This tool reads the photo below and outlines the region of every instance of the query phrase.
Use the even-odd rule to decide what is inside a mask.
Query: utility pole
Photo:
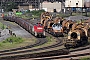
[[[35,1],[35,11],[36,9],[36,0]]]
[[[83,2],[85,1],[82,1],[82,11],[81,12],[82,16],[81,23],[83,19],[84,19],[83,16]]]
[[[38,0],[38,7],[40,11],[40,0]]]
[[[42,6],[43,0],[39,0],[40,2],[40,9],[41,11],[43,7]]]
[[[62,5],[61,3],[62,7],[61,5],[61,12],[63,8],[64,11],[63,11],[65,14],[65,5],[63,0],[62,1]]]
[[[61,13],[63,8],[63,6],[62,8],[63,4],[63,0],[61,2]]]
[[[2,0],[1,1],[1,14],[2,12]]]

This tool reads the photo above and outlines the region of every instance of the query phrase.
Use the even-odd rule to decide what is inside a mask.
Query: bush
[[[0,22],[0,27],[1,29],[5,29],[6,27],[6,25],[5,25]]]
[[[45,38],[49,41],[47,42],[51,42],[52,37],[50,36]]]
[[[81,58],[83,59],[79,59],[82,60],[90,60],[90,58]]]
[[[8,38],[4,41],[2,42],[4,43],[19,43],[23,42],[23,39],[20,37],[12,37],[14,36]]]
[[[46,12],[43,10],[34,11],[36,10],[30,12],[30,13],[35,16],[40,16],[42,12]]]

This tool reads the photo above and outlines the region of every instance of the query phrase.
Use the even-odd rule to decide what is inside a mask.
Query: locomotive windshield
[[[52,27],[54,30],[61,30],[62,28],[61,24],[59,23],[57,24],[53,24]]]
[[[40,23],[37,23],[36,26],[44,26]]]
[[[61,24],[57,23],[59,24],[53,24],[52,27],[57,27],[55,26],[60,27],[61,27]]]

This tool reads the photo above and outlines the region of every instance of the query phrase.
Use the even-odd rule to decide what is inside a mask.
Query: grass
[[[49,36],[45,38],[49,41],[46,43],[42,45],[38,46],[34,47],[36,48],[39,48],[49,46],[56,43],[56,39],[52,38],[54,37]]]
[[[55,16],[64,17],[75,16],[81,15],[86,16],[86,13],[81,14],[83,13],[74,13],[73,11],[72,15],[68,14],[66,14],[60,13]],[[90,12],[88,12],[87,15],[87,17],[90,17]]]
[[[71,15],[69,14],[63,14],[61,13],[56,16],[61,17],[69,17]]]
[[[7,26],[3,24],[0,22],[0,29],[5,29]]]
[[[52,38],[51,36],[45,38],[49,41],[47,42],[51,42]]]
[[[20,17],[23,17],[21,18],[27,19],[34,18],[38,18],[38,16],[33,16],[31,17],[24,15]]]
[[[39,18],[41,14],[42,13],[46,11],[42,10],[36,10],[38,11],[33,10],[35,11],[28,11],[21,15],[17,15],[15,16],[19,17],[26,19],[37,18]]]
[[[72,13],[73,16],[80,15],[86,16],[86,13]],[[90,17],[90,12],[89,13],[88,11],[87,16]]]
[[[58,42],[55,38],[51,36],[47,36],[46,38],[48,41],[48,42],[44,44],[33,48],[33,49],[38,48],[40,48],[50,46],[56,44]],[[62,46],[60,46],[53,48],[48,49],[39,51],[39,54],[40,52],[44,52],[53,50],[57,50],[65,48],[63,44]],[[34,52],[36,51],[32,52],[33,53],[38,53],[38,52]],[[62,39],[64,38],[60,37],[58,37]]]
[[[22,47],[33,44],[34,42],[35,44],[35,39],[33,38],[27,38],[15,37],[10,37],[5,40],[1,42],[0,43],[0,50],[10,49],[20,47]]]
[[[41,13],[45,11],[40,11],[42,12],[38,11],[33,11],[20,15],[16,15],[19,17],[21,17],[27,19],[40,18]],[[86,16],[86,13],[81,14],[83,13],[77,13],[79,12],[75,13],[73,11],[72,16],[70,13],[66,14],[62,13],[57,13],[56,16],[61,17],[62,17],[65,18],[63,17],[75,16],[81,15]],[[90,17],[90,12],[89,13],[88,11],[87,16]],[[32,15],[29,15],[30,14]]]
[[[12,36],[8,38],[4,41],[1,43],[9,43],[16,44],[24,42],[22,41],[24,40],[20,37],[16,37]]]
[[[80,60],[90,60],[90,57],[83,57],[85,58],[81,58]]]

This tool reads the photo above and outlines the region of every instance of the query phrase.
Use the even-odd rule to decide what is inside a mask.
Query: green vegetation
[[[49,36],[45,38],[49,41],[41,46],[43,46],[46,45],[44,46],[56,43],[56,39],[52,38],[54,37]]]
[[[88,58],[82,58],[79,60],[90,60],[90,57],[86,57]]]
[[[0,22],[0,29],[5,29],[6,27],[6,25],[5,25]]]
[[[12,9],[17,8],[17,4],[14,2],[2,2],[2,7],[4,10],[5,11],[12,11]]]
[[[29,12],[34,16],[38,16],[39,17],[40,16],[42,12],[46,12],[43,10],[39,10],[35,11],[36,10]]]
[[[81,15],[86,16],[86,13],[83,13],[83,14],[79,12],[80,13],[74,13],[73,11],[72,15],[69,13],[65,14],[61,13],[59,13],[55,16],[64,17],[74,16]],[[90,12],[89,13],[88,11],[87,16],[90,17]]]
[[[43,10],[36,10],[32,11],[28,10],[25,12],[23,13],[25,14],[19,15],[18,16],[26,19],[33,18],[40,18],[41,13],[46,12]],[[62,13],[55,13],[56,15],[54,16],[63,17],[67,17],[72,16],[81,15],[86,16],[86,13],[81,14],[83,13],[74,13],[73,11],[72,15],[69,13],[66,14]],[[87,16],[90,16],[90,13],[88,11]]]
[[[47,42],[51,42],[52,38],[51,36],[45,38],[49,41]]]
[[[69,14],[65,14],[59,13],[61,14],[57,14],[57,16],[62,17],[69,17],[71,15]]]
[[[12,37],[10,37],[5,40],[0,42],[0,50],[10,49],[13,48],[22,47],[33,44],[35,43],[35,39],[31,38],[25,38],[10,36]]]
[[[86,13],[82,13],[78,12],[80,13],[72,13],[72,16],[81,15],[90,17],[90,12],[87,12],[87,16]]]
[[[38,10],[30,11],[28,9],[28,11],[21,15],[16,15],[16,16],[28,19],[31,18],[39,18],[41,14],[42,13],[46,11],[42,10]]]
[[[22,13],[20,12],[16,12],[16,15],[22,15]]]
[[[22,43],[23,41],[24,40],[20,37],[16,37],[12,36],[8,38],[4,41],[1,43],[13,43],[11,44],[16,43]]]
[[[39,48],[49,46],[54,44],[58,41],[55,39],[54,38],[54,37],[49,36],[45,38],[49,41],[48,42],[42,45],[34,47],[35,48]]]

